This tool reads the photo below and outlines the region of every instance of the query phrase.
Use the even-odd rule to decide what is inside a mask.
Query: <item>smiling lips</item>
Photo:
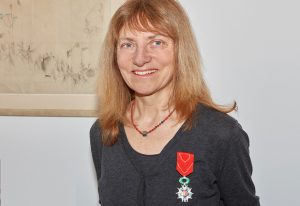
[[[144,70],[135,70],[131,71],[136,75],[141,76],[148,76],[158,71],[158,69],[148,69]]]

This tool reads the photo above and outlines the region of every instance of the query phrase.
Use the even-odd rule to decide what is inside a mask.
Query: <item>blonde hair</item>
[[[178,2],[174,0],[128,0],[116,11],[111,20],[109,28],[103,44],[100,67],[101,71],[98,88],[99,100],[99,118],[102,134],[102,142],[107,145],[112,145],[117,141],[117,137],[119,133],[119,123],[126,122],[125,116],[128,105],[134,97],[134,93],[125,83],[121,75],[117,64],[116,55],[116,49],[120,31],[125,27],[131,30],[157,32],[169,36],[174,42],[175,47],[174,55],[175,53],[174,91],[170,101],[171,104],[175,109],[178,116],[178,121],[186,120],[190,123],[186,124],[186,129],[191,128],[192,124],[191,117],[197,106],[200,103],[217,110],[226,113],[233,111],[236,107],[236,103],[229,107],[218,105],[213,102],[211,95],[203,77],[201,59],[195,38],[188,18],[184,10]]]

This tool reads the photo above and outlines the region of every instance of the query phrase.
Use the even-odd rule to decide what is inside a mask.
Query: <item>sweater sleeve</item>
[[[96,172],[97,178],[97,180],[99,180],[101,172],[101,158],[102,148],[101,137],[100,132],[98,119],[92,126],[90,130],[90,143],[92,156]]]
[[[248,136],[237,122],[237,126],[233,130],[232,134],[228,141],[225,143],[226,147],[223,162],[219,179],[219,185],[221,194],[221,198],[224,202],[226,206],[260,206],[259,199],[255,194],[255,187],[251,178],[252,172],[252,165],[249,153],[249,140]]]

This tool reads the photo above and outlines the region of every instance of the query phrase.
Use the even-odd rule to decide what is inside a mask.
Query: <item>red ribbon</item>
[[[194,154],[192,153],[181,152],[177,152],[177,160],[176,169],[183,177],[187,176],[193,172],[194,160]]]

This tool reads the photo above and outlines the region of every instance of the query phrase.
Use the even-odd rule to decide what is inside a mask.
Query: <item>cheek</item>
[[[120,70],[128,70],[130,67],[130,61],[131,57],[129,55],[123,54],[117,54],[117,63]]]
[[[162,65],[167,66],[173,67],[174,65],[174,57],[173,50],[171,49],[169,50],[168,50],[161,52],[156,55],[158,60],[159,60]]]
[[[124,60],[123,62],[122,57],[118,52],[117,55],[117,64],[119,68],[123,68],[122,67]]]
[[[170,58],[169,56],[167,57],[161,61],[161,64],[165,67],[167,68],[168,72],[173,74],[175,69],[174,66],[174,62],[173,58]]]

